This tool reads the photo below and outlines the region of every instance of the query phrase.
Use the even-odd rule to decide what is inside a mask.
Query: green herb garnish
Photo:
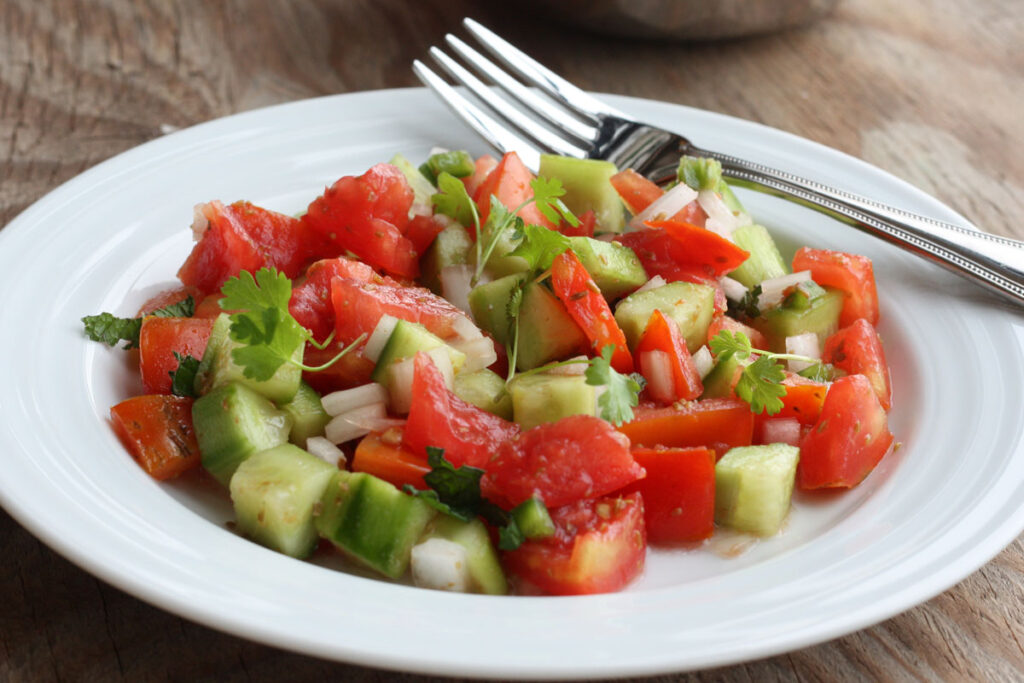
[[[121,348],[128,349],[139,348],[139,337],[144,316],[129,318],[122,318],[106,312],[96,315],[82,317],[82,321],[87,335],[91,340],[101,342],[113,347],[123,340],[127,343]],[[162,317],[190,317],[194,314],[195,304],[193,297],[189,296],[182,301],[156,309],[147,315]]]

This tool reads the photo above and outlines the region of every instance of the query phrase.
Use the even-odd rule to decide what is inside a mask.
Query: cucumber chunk
[[[204,468],[226,487],[237,467],[254,453],[286,443],[292,424],[292,419],[287,413],[275,407],[273,403],[244,384],[230,383],[217,388],[195,401],[192,410],[193,421]]]
[[[323,435],[326,424],[330,421],[330,417],[324,409],[319,394],[307,382],[301,381],[298,390],[292,400],[279,406],[292,419],[292,426],[288,441],[304,449],[306,442],[310,437]]]
[[[426,177],[405,157],[401,154],[397,154],[388,162],[398,168],[405,177],[414,194],[414,204],[427,207],[431,207],[431,197],[437,191],[432,181]]]
[[[447,227],[439,233],[421,260],[421,274],[423,283],[436,294],[443,295],[440,275],[442,270],[447,267],[457,265],[464,265],[470,263],[473,244],[468,229],[457,223]]]
[[[496,595],[506,594],[508,589],[506,579],[486,527],[478,518],[467,523],[445,514],[438,514],[428,526],[422,540],[441,539],[453,542],[465,549],[467,566],[469,577],[469,589],[474,592]]]
[[[546,507],[539,498],[530,498],[513,508],[511,514],[517,525],[527,539],[551,537],[556,531],[554,524]]]
[[[703,391],[699,399],[714,398],[727,398],[733,396],[733,388],[736,382],[737,374],[741,370],[742,362],[734,355],[730,355],[723,360],[719,360],[703,380]]]
[[[728,275],[741,283],[749,289],[768,279],[776,278],[788,274],[789,270],[770,234],[763,226],[756,224],[749,224],[736,228],[732,234],[732,240],[740,247],[751,254],[746,261]]]
[[[379,356],[374,370],[371,376],[372,380],[387,387],[389,382],[388,368],[396,362],[413,357],[420,351],[430,351],[436,348],[442,348],[447,352],[454,371],[458,373],[467,358],[465,354],[447,344],[440,338],[429,331],[421,324],[404,320],[398,320],[393,329]]]
[[[512,399],[505,386],[505,382],[499,375],[485,368],[474,372],[464,372],[455,376],[453,383],[453,393],[461,399],[506,420],[512,420],[513,414],[513,406]]]
[[[714,312],[715,290],[707,285],[684,282],[673,282],[661,286],[632,294],[621,301],[615,309],[615,319],[624,333],[631,350],[635,349],[653,311],[659,310],[677,324],[690,352],[694,353],[706,342],[707,334]]]
[[[544,423],[553,422],[571,415],[597,415],[596,387],[586,383],[586,378],[582,375],[556,375],[542,374],[515,377],[509,385],[513,410],[513,419],[525,430]]]
[[[307,557],[315,548],[318,538],[313,522],[313,509],[319,502],[328,483],[337,469],[294,445],[286,444],[258,452],[239,465],[230,481],[230,492],[235,511],[238,529],[245,535],[259,543],[284,554],[299,558]]]
[[[320,534],[353,559],[391,578],[398,578],[405,573],[409,565],[411,549],[421,537],[427,525],[437,512],[418,498],[404,494],[391,484],[368,474],[337,471],[329,482],[320,501],[319,511],[314,517],[314,523]]]
[[[607,161],[592,159],[581,159],[564,156],[541,154],[538,176],[560,180],[565,190],[564,203],[577,216],[589,210],[594,210],[596,222],[602,232],[620,233],[625,226],[624,208],[618,193],[610,183],[610,179],[618,170],[614,164]]]
[[[606,299],[612,301],[642,286],[648,279],[647,274],[640,261],[632,249],[616,242],[608,242],[581,236],[569,237],[571,247]]]
[[[810,332],[815,333],[818,337],[819,343],[823,348],[826,338],[838,330],[839,317],[842,309],[844,298],[842,291],[828,287],[820,288],[820,294],[812,298],[798,292],[796,296],[791,295],[782,305],[765,311],[752,324],[767,337],[771,352],[785,353],[785,341],[788,337]]]
[[[779,531],[789,511],[799,455],[799,448],[785,444],[738,447],[730,450],[717,462],[715,469],[715,521],[721,525],[762,536],[771,536]]]

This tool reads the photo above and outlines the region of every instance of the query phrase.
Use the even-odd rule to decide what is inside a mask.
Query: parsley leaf
[[[785,372],[783,366],[770,356],[760,356],[752,363],[744,368],[735,389],[737,396],[749,404],[753,413],[766,412],[770,415],[778,413],[784,407],[780,397],[787,395],[787,388],[780,383],[785,379]]]
[[[571,243],[569,239],[558,231],[552,230],[539,225],[527,224],[517,231],[520,241],[516,248],[509,253],[510,256],[518,256],[527,261],[531,270],[542,271],[550,268],[555,258],[562,253],[570,249]]]
[[[81,318],[87,336],[93,341],[101,342],[113,347],[121,341],[125,341],[124,350],[139,348],[139,336],[144,316],[129,318],[122,318],[106,312]],[[191,317],[194,313],[196,303],[190,294],[184,300],[152,311],[149,315],[160,317]]]
[[[531,181],[531,187],[537,207],[548,220],[556,224],[562,219],[574,227],[579,226],[579,220],[564,203],[561,198],[565,196],[566,191],[558,179],[539,177]]]
[[[195,383],[195,377],[199,368],[200,360],[190,355],[182,355],[175,351],[173,353],[175,358],[178,362],[178,367],[174,370],[169,372],[172,380],[172,385],[171,390],[173,395],[194,398],[198,397],[194,387]]]
[[[601,417],[612,424],[619,425],[634,418],[632,408],[638,405],[638,396],[643,388],[643,378],[635,373],[623,375],[610,366],[615,347],[607,344],[602,350],[600,356],[592,359],[585,373],[587,384],[606,387],[598,399],[598,405],[601,411]]]

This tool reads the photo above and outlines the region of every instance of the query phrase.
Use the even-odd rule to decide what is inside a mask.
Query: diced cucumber
[[[756,224],[749,224],[736,228],[732,233],[732,240],[740,247],[751,254],[746,261],[728,275],[741,283],[749,289],[768,279],[779,277],[788,274],[789,270],[770,234],[763,226]]]
[[[525,537],[529,539],[550,537],[555,533],[555,526],[545,505],[540,499],[531,497],[514,508],[510,513]]]
[[[319,512],[314,515],[314,523],[320,534],[353,559],[391,578],[401,577],[408,568],[411,550],[435,515],[435,510],[418,498],[404,494],[391,484],[368,474],[337,471],[329,482],[320,501]]]
[[[586,383],[586,378],[582,375],[557,375],[540,373],[541,374],[514,377],[509,386],[513,411],[513,419],[525,430],[544,423],[553,422],[571,415],[596,415],[596,387]]]
[[[633,293],[621,301],[616,308],[615,319],[624,333],[631,349],[635,349],[652,313],[658,309],[677,324],[690,352],[694,353],[706,342],[707,334],[714,312],[715,290],[707,285],[684,282],[672,282],[661,286]]]
[[[444,268],[455,265],[463,265],[470,262],[473,245],[468,229],[456,223],[447,227],[439,233],[421,260],[421,273],[423,283],[436,294],[443,295],[440,274]]]
[[[604,232],[621,232],[625,225],[623,204],[617,192],[611,184],[610,179],[618,170],[614,164],[608,161],[541,154],[538,176],[556,179],[561,182],[566,191],[563,201],[570,210],[578,216],[589,210],[594,211],[597,226]]]
[[[230,480],[230,492],[235,511],[238,529],[244,534],[261,544],[282,553],[299,558],[307,557],[315,548],[318,538],[313,522],[313,512],[332,476],[339,470],[291,443],[257,452],[240,464]]]
[[[432,154],[418,169],[420,174],[432,183],[436,184],[439,175],[446,172],[457,178],[467,177],[473,174],[475,170],[474,160],[466,150],[450,150]]]
[[[405,177],[414,194],[414,204],[430,208],[432,195],[436,193],[434,182],[426,177],[405,157],[401,154],[395,154],[390,163],[399,169]]]
[[[203,395],[218,387],[234,382],[245,384],[261,395],[277,403],[284,403],[290,401],[297,391],[301,380],[301,368],[291,363],[284,363],[268,381],[258,381],[245,377],[243,368],[235,363],[232,357],[232,351],[242,345],[230,339],[230,329],[231,323],[229,314],[223,313],[216,318],[202,359],[196,375],[195,386],[197,393]],[[291,360],[302,363],[305,341],[300,339],[290,354]]]
[[[606,299],[614,300],[642,286],[648,279],[647,274],[633,250],[616,242],[610,242],[579,236],[569,238],[571,247]]]
[[[398,320],[393,329],[377,360],[376,365],[371,377],[374,382],[389,386],[389,367],[396,362],[413,357],[420,351],[429,351],[436,348],[442,348],[447,352],[454,372],[458,372],[466,360],[465,354],[449,345],[428,330],[421,324],[404,320]]]
[[[484,368],[473,372],[463,372],[453,378],[453,393],[461,399],[480,408],[510,421],[513,415],[513,408],[512,399],[505,386],[505,382],[499,375],[488,369]]]
[[[508,314],[508,304],[513,291],[526,277],[522,274],[512,274],[474,287],[469,294],[469,302],[474,321],[483,329],[490,333],[499,344],[507,345],[510,340],[510,320]]]
[[[231,383],[218,387],[195,401],[192,408],[193,422],[204,468],[223,484],[227,485],[239,464],[254,453],[286,443],[293,422],[286,412],[280,410],[268,399],[241,383]]]
[[[730,355],[723,360],[719,360],[703,380],[703,390],[700,399],[713,398],[727,398],[733,395],[733,387],[735,383],[737,373],[741,369],[742,363],[735,355]]]
[[[306,382],[302,381],[297,392],[291,401],[280,405],[281,410],[288,414],[292,420],[292,426],[289,438],[290,442],[304,449],[308,438],[323,435],[326,424],[330,421],[330,417],[323,408],[319,394]]]
[[[438,514],[427,527],[423,540],[434,538],[442,539],[456,543],[465,549],[470,581],[470,589],[475,592],[496,595],[508,593],[507,583],[495,550],[486,527],[478,518],[467,523],[445,514]]]
[[[728,209],[735,214],[747,213],[722,176],[721,163],[714,159],[688,156],[682,156],[677,171],[677,179],[696,190],[713,190],[719,193]]]
[[[721,525],[762,536],[771,536],[779,531],[789,511],[800,449],[786,444],[770,445],[738,447],[728,451],[715,465],[715,521]]]
[[[812,299],[802,296],[788,298],[782,305],[763,312],[761,316],[753,320],[753,325],[767,337],[771,351],[785,353],[785,338],[809,332],[817,334],[821,347],[827,338],[838,330],[838,322],[844,299],[843,293],[836,289],[825,287],[820,295]]]

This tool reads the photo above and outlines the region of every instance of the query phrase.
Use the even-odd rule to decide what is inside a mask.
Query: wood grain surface
[[[467,15],[479,18],[584,88],[676,102],[766,123],[853,154],[917,185],[993,232],[1024,238],[1024,6],[1019,0],[842,0],[830,18],[803,29],[747,39],[701,44],[649,43],[588,35],[554,24],[541,11],[467,0],[294,0],[0,0],[0,226],[53,188],[106,158],[171,130],[251,108],[319,95],[417,84],[408,65]],[[420,677],[320,661],[240,640],[162,612],[99,581],[56,555],[0,511],[0,681],[295,680],[427,680]],[[963,680],[1024,680],[1024,550],[1019,540],[961,584],[903,615],[832,642],[744,665],[655,679],[740,681]]]

